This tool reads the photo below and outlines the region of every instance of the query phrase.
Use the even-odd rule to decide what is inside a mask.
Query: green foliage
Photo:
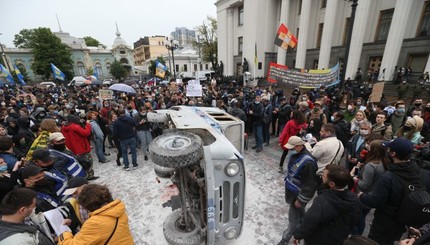
[[[150,64],[148,68],[149,72],[149,73],[151,76],[155,76],[156,62],[157,60],[161,63],[166,66],[166,63],[164,59],[162,59],[164,58],[160,56],[155,60],[150,60]],[[170,75],[170,71],[168,70],[166,70],[165,77],[165,79],[169,77]]]
[[[93,67],[89,67],[87,70],[87,71],[86,75],[90,76],[88,75],[93,75],[94,71],[93,72]]]
[[[26,83],[31,80],[29,79],[28,74],[28,73],[24,65],[20,64],[15,65],[17,66],[19,71],[20,71],[21,75],[23,75],[24,78],[23,78]],[[15,70],[11,71],[10,71],[16,83],[18,84],[20,83],[15,71]]]
[[[13,44],[18,48],[33,48],[33,44],[32,41],[33,41],[32,37],[35,29],[24,29],[20,31],[19,34],[15,34]]]
[[[203,62],[210,62],[213,68],[217,67],[218,60],[217,55],[217,21],[215,18],[208,16],[206,21],[204,21],[202,25],[195,27],[196,33],[200,38],[200,41],[193,44],[198,47],[200,46],[201,55]]]
[[[32,30],[33,32],[30,38],[31,41],[29,42],[32,49],[33,56],[34,62],[31,66],[32,69],[36,74],[41,75],[46,79],[50,79],[52,72],[50,64],[52,63],[62,71],[66,75],[66,79],[71,79],[73,76],[73,61],[71,57],[71,52],[69,47],[62,43],[60,39],[53,34],[49,28],[40,27],[40,28]]]
[[[87,36],[82,39],[84,39],[87,46],[98,47],[100,45],[102,45],[105,49],[106,47],[106,46],[102,44],[97,40],[94,38],[90,36]]]
[[[110,73],[116,78],[114,79],[120,80],[126,77],[127,71],[124,67],[119,61],[115,60],[111,65],[110,69]]]

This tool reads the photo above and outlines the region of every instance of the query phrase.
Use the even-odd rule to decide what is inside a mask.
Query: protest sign
[[[101,101],[106,100],[112,100],[113,98],[113,91],[111,90],[99,90],[99,98]]]
[[[193,80],[189,80],[186,87],[186,96],[193,97],[201,97],[203,93],[202,89],[202,85],[200,85],[199,81]]]
[[[384,88],[385,82],[378,82],[380,83],[375,83],[373,86],[371,95],[369,96],[370,102],[375,103],[380,102]]]

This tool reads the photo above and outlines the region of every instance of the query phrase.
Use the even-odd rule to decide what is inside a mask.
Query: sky
[[[23,29],[31,29],[41,27],[48,27],[54,32],[59,31],[56,15],[58,16],[62,31],[79,38],[90,36],[96,39],[106,46],[111,47],[116,37],[116,28],[115,23],[117,23],[121,36],[126,42],[130,46],[141,37],[159,35],[169,36],[177,27],[185,27],[191,30],[203,23],[207,16],[216,17],[215,0],[120,0],[4,0],[0,0],[0,9],[2,9],[0,16],[0,42],[8,47],[14,47],[13,43],[14,35],[19,33]]]

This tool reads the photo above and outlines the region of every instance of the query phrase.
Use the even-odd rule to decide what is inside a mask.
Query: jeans
[[[129,167],[129,162],[127,150],[129,145],[132,155],[132,163],[134,167],[137,167],[138,166],[137,161],[137,152],[136,148],[137,146],[136,137],[132,137],[132,138],[125,139],[121,139],[120,142],[124,166],[127,168]]]
[[[103,148],[104,142],[103,144],[103,139],[94,138],[93,143],[94,141],[95,148],[95,152],[97,157],[100,162],[102,162],[106,161],[106,158],[104,154]]]
[[[263,142],[265,143],[269,143],[270,141],[270,123],[266,124],[267,123],[263,123]],[[275,132],[274,130],[273,132]]]
[[[137,131],[137,134],[141,142],[141,148],[143,148],[144,157],[145,156],[149,156],[149,152],[148,147],[149,149],[149,144],[150,144],[152,140],[152,136],[151,131],[147,130],[140,130],[142,131]]]
[[[255,124],[253,126],[254,135],[256,143],[257,148],[262,148],[263,142],[263,125],[259,125]]]
[[[302,222],[303,218],[305,214],[305,206],[302,206],[302,208],[297,208],[294,206],[294,202],[290,205],[288,217],[289,222],[288,227],[283,233],[282,238],[283,241],[289,241],[292,237],[298,226],[300,226]]]

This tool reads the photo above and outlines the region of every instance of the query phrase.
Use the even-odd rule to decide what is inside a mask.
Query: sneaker
[[[91,181],[89,180],[95,180],[99,178],[99,176],[90,176],[92,177],[87,177],[87,180]]]
[[[126,171],[130,171],[130,168],[128,167],[124,167],[125,172]]]
[[[136,170],[138,168],[138,164],[137,166],[133,166],[133,170]]]
[[[110,156],[112,154],[105,152],[104,155],[106,156]]]
[[[148,156],[144,156],[144,160],[147,161],[148,160]]]
[[[116,160],[117,166],[121,166],[121,164],[120,159],[118,159]]]
[[[265,146],[269,146],[270,144],[271,143],[267,142],[263,145]]]
[[[262,147],[258,147],[256,150],[257,153],[262,151]]]
[[[283,166],[279,166],[279,168],[278,172],[281,173],[283,172]]]
[[[107,158],[106,160],[99,161],[99,163],[103,163],[101,164],[106,163],[108,162]]]

